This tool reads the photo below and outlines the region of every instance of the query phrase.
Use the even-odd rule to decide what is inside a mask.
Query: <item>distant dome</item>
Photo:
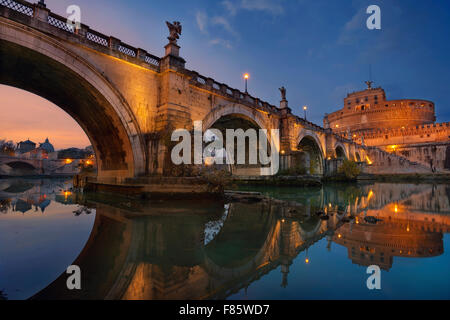
[[[48,138],[47,138],[44,143],[40,143],[40,148],[45,150],[46,151],[48,152],[46,153],[51,153],[55,151],[53,145],[49,142]]]

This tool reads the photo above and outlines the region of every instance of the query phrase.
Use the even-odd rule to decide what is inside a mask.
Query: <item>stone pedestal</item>
[[[285,99],[284,99],[280,101],[280,109],[288,108],[288,101]]]
[[[160,64],[161,71],[165,70],[166,69],[173,68],[171,69],[185,68],[185,60],[181,57],[179,55],[179,51],[180,47],[176,44],[174,43],[170,43],[165,46],[165,56],[161,61],[161,66]]]
[[[171,55],[177,57],[179,57],[179,54],[180,46],[174,43],[170,43],[165,46],[165,56]]]
[[[34,4],[34,11],[33,16],[38,19],[38,20],[43,22],[48,23],[48,17],[50,10],[46,8],[45,4],[40,2],[38,4]]]

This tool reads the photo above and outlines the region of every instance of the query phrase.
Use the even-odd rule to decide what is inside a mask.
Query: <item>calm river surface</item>
[[[450,203],[450,185],[376,183],[360,185],[329,185],[314,189],[290,188],[250,188],[277,199],[285,200],[286,206],[278,202],[230,203],[206,201],[140,202],[102,196],[71,193],[71,180],[0,179],[0,299],[272,299],[450,299]],[[71,265],[78,265],[81,271],[81,290],[68,290],[66,269]],[[367,268],[370,264],[381,268],[381,290],[367,289]],[[318,216],[318,212],[326,213],[328,219]]]

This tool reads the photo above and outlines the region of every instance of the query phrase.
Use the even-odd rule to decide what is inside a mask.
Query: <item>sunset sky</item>
[[[309,0],[196,0],[192,1],[176,0],[168,1],[46,0],[47,7],[64,16],[68,5],[77,4],[81,8],[82,22],[103,33],[112,35],[135,47],[141,47],[158,56],[162,56],[168,33],[165,21],[181,20],[183,31],[180,41],[181,56],[187,60],[186,67],[243,91],[242,73],[250,72],[249,93],[273,104],[278,104],[280,99],[278,88],[285,85],[290,106],[294,113],[302,115],[301,107],[308,104],[308,118],[321,126],[324,113],[339,109],[347,93],[365,88],[364,81],[368,80],[370,65],[375,86],[382,86],[386,91],[387,99],[415,98],[435,101],[438,122],[450,121],[450,97],[448,85],[450,81],[450,40],[450,0],[420,1],[409,0],[387,1],[346,0],[342,1]],[[85,147],[90,143],[73,120],[57,107],[35,96],[0,86],[0,110],[2,117],[0,137],[17,141],[29,138],[40,143],[48,136],[57,149],[69,146]],[[366,26],[366,7],[374,3],[381,7],[382,30],[368,30]]]

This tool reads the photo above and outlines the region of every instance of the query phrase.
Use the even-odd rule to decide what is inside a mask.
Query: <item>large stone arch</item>
[[[349,159],[349,156],[347,148],[341,142],[337,142],[334,146],[334,148],[335,154],[337,158],[342,158]],[[342,152],[342,154],[339,153]]]
[[[321,152],[323,158],[324,157],[326,156],[325,151],[324,153],[325,148],[322,142],[316,132],[310,130],[304,129],[302,130],[301,130],[297,137],[296,142],[296,146],[298,146],[302,140],[303,138],[307,137],[315,141]]]
[[[204,118],[202,124],[204,132],[212,128],[219,129],[222,133],[224,140],[224,148],[226,145],[226,134],[224,129],[242,129],[245,131],[248,129],[256,129],[257,140],[262,136],[258,133],[259,129],[267,129],[267,145],[268,151],[270,154],[271,143],[271,123],[268,116],[256,110],[244,105],[236,104],[231,104],[229,105],[219,106],[210,111]],[[251,151],[246,138],[246,142],[245,164],[239,164],[235,163],[227,168],[235,175],[257,176],[261,175],[264,169],[258,161],[256,164],[249,164],[249,159]],[[237,150],[234,150],[234,157],[237,157]],[[227,152],[227,157],[229,157],[229,153]],[[259,160],[259,155],[257,155],[258,160]]]
[[[294,154],[294,166],[299,164],[296,162],[303,162],[306,167],[307,173],[320,174],[324,174],[324,166],[323,162],[324,156],[324,149],[320,140],[318,136],[313,132],[306,130],[302,130],[298,136],[297,141],[296,147],[297,151]]]
[[[2,71],[0,75],[0,84],[16,87],[36,94],[52,102],[61,108],[74,118],[86,133],[94,148],[97,158],[99,178],[114,177],[118,178],[131,177],[145,173],[146,162],[145,145],[136,119],[128,104],[116,88],[94,67],[81,57],[70,50],[62,43],[40,32],[4,18],[0,18],[0,61]]]
[[[204,117],[202,125],[203,125],[203,132],[210,128],[221,118],[225,116],[239,115],[247,118],[251,120],[257,124],[261,129],[266,129],[270,130],[269,120],[265,118],[267,117],[256,110],[246,106],[242,105],[232,104],[234,105],[226,105],[217,107],[213,109]]]

